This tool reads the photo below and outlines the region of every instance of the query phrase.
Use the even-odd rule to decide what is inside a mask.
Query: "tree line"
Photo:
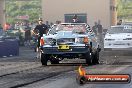
[[[117,9],[118,13],[118,19],[131,20],[132,22],[132,0],[118,0],[117,8],[119,9]]]
[[[6,0],[5,2],[6,16],[5,14],[6,18],[6,22],[11,23],[16,23],[18,21],[23,21],[21,20],[23,19],[19,19],[16,17],[21,16],[26,16],[24,15],[29,16],[29,17],[30,18],[25,21],[27,21],[31,22],[36,20],[40,17],[42,16],[41,0]],[[26,20],[24,19],[23,20],[24,21]]]

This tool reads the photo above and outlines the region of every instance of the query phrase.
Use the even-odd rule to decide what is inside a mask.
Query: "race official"
[[[43,22],[42,18],[39,18],[38,22],[38,26],[37,24],[36,26],[33,30],[33,34],[35,34],[36,35],[38,39],[37,46],[37,52],[41,51],[40,50],[40,40],[43,35],[43,34],[47,34],[48,30],[48,29],[47,25],[43,24]]]

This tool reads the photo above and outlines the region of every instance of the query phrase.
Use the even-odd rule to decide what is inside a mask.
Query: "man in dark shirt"
[[[48,29],[47,25],[43,24],[43,22],[42,18],[39,18],[38,22],[38,26],[37,24],[33,31],[33,35],[34,33],[38,38],[37,51],[38,53],[40,50],[40,40],[43,35],[43,34],[47,34],[48,30]]]
[[[83,22],[79,21],[79,19],[77,15],[75,14],[72,19],[72,23],[81,23]]]

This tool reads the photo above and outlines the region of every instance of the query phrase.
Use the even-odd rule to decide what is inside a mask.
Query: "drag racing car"
[[[60,23],[62,24],[55,25],[50,29],[47,35],[43,35],[43,38],[42,36],[40,42],[41,48],[41,61],[42,65],[47,65],[47,62],[50,61],[52,65],[53,64],[59,64],[59,60],[60,61],[66,58],[68,59],[72,59],[76,58],[85,59],[87,64],[98,64],[99,62],[99,54],[100,50],[99,45],[96,38],[95,34],[90,28],[88,24],[84,23]]]
[[[112,50],[117,49],[115,50],[122,49],[122,50],[125,49],[132,48],[132,26],[128,25],[119,25],[117,26],[113,26],[109,29],[108,30],[105,36],[104,41],[104,49],[107,50]]]

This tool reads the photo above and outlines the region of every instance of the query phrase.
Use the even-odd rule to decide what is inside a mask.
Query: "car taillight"
[[[40,46],[43,46],[44,44],[45,43],[43,38],[41,38],[40,41]]]
[[[84,37],[84,38],[83,42],[86,43],[88,43],[88,37]]]

